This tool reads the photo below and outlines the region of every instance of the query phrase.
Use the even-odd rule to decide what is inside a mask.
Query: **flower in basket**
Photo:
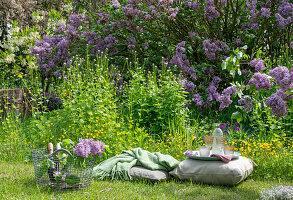
[[[94,158],[97,154],[99,158],[103,158],[102,157],[103,152],[105,152],[105,145],[103,142],[99,141],[95,141],[92,139],[84,139],[80,138],[79,141],[79,143],[77,145],[74,149],[74,154],[80,157],[84,158],[88,158],[90,154],[91,153]]]

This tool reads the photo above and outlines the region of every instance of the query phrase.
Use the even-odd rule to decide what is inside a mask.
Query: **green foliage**
[[[121,101],[126,104],[126,110],[124,114],[127,121],[133,121],[138,127],[143,128],[148,132],[152,134],[156,134],[162,137],[167,133],[171,123],[183,121],[188,117],[188,111],[185,107],[187,102],[186,97],[186,93],[176,79],[176,77],[170,74],[159,76],[154,73],[151,73],[146,76],[140,72],[134,72],[133,77],[126,86],[124,97],[127,97]],[[176,124],[177,127],[180,124]]]

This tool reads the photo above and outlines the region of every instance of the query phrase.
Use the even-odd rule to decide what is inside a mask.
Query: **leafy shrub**
[[[46,93],[41,93],[37,98],[37,103],[40,104],[41,107],[43,111],[51,111],[56,110],[62,108],[63,104],[63,103],[59,96],[53,93],[49,93],[45,92]]]
[[[187,102],[186,97],[186,93],[178,82],[175,77],[171,75],[158,77],[154,74],[149,74],[146,78],[143,73],[138,72],[133,74],[133,78],[129,82],[125,90],[125,99],[123,99],[123,103],[126,104],[126,113],[124,113],[128,119],[125,120],[129,121],[133,121],[139,127],[144,128],[148,132],[152,134],[156,134],[162,136],[167,133],[173,121],[177,122],[184,121],[187,117],[187,111],[186,104]]]

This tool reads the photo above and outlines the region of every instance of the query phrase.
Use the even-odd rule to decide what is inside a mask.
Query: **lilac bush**
[[[233,50],[245,45],[249,54],[261,46],[267,47],[263,49],[273,59],[282,54],[281,49],[288,46],[292,40],[290,33],[292,26],[292,4],[287,0],[278,1],[240,0],[235,2],[223,0],[219,1],[210,0],[196,1],[182,1],[162,0],[140,1],[136,0],[126,1],[109,0],[99,1],[95,0],[90,2],[79,0],[73,2],[74,8],[67,25],[61,25],[52,36],[44,36],[42,41],[38,41],[32,49],[32,53],[38,57],[39,70],[44,74],[44,80],[48,82],[46,91],[53,76],[62,78],[62,69],[71,62],[71,58],[86,48],[94,57],[101,52],[108,52],[111,56],[110,62],[121,67],[127,58],[136,58],[144,63],[151,71],[153,64],[159,68],[162,64],[172,70],[182,73],[185,81],[183,86],[189,94],[193,106],[208,109],[216,105],[222,110],[232,104],[232,98],[236,93],[228,94],[224,92],[228,85],[233,81],[234,75],[228,75],[221,71],[218,66],[221,61],[226,60]],[[249,81],[249,85],[256,85],[257,90],[264,89],[268,90],[273,86],[267,76],[257,72]],[[258,71],[265,71],[264,61],[253,57],[249,65]],[[253,70],[248,69],[244,66],[238,69],[248,76]],[[212,77],[219,77],[224,80],[219,83],[215,84]],[[122,94],[119,88],[117,94]],[[283,79],[283,88],[286,84]]]

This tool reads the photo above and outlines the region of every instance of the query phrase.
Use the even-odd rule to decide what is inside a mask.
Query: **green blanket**
[[[111,179],[132,180],[129,174],[129,170],[134,166],[141,166],[148,169],[153,170],[159,170],[170,171],[175,168],[179,165],[179,161],[169,155],[165,155],[158,152],[152,153],[147,151],[140,148],[136,148],[129,151],[122,151],[121,154],[111,158],[104,161],[98,165],[93,169],[93,177],[99,179],[109,178]]]

